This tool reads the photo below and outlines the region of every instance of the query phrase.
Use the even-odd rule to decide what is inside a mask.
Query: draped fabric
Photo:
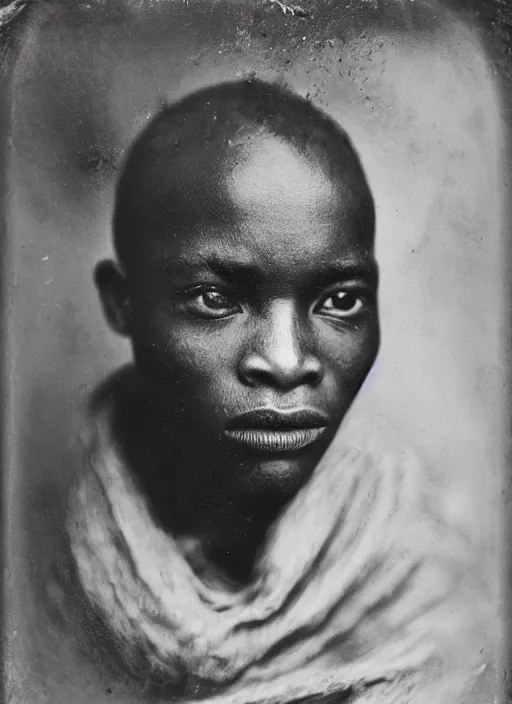
[[[454,703],[485,663],[485,596],[480,586],[472,580],[465,541],[447,528],[425,501],[422,473],[414,456],[403,451],[389,429],[365,415],[364,421],[352,411],[311,478],[270,529],[249,583],[238,589],[223,588],[205,579],[183,546],[160,527],[112,432],[112,396],[107,396],[91,413],[84,465],[71,492],[67,528],[74,569],[87,605],[107,634],[114,654],[134,679],[149,680],[184,702],[203,698],[209,702],[251,704],[360,701]]]

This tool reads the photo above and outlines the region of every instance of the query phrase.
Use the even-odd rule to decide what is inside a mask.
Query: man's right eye
[[[208,318],[224,318],[242,312],[241,306],[234,296],[220,290],[211,288],[212,289],[206,289],[191,291],[188,298],[187,307],[193,311],[197,316]]]

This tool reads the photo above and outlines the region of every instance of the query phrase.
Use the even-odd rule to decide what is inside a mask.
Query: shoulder
[[[358,409],[349,419],[346,429],[351,441],[356,443],[364,453],[367,462],[373,464],[377,472],[386,472],[386,464],[394,468],[387,476],[396,476],[403,486],[401,499],[409,504],[404,511],[403,529],[397,539],[400,548],[404,548],[421,566],[416,581],[418,593],[425,599],[436,593],[443,595],[438,608],[428,612],[425,623],[446,647],[446,656],[463,675],[476,682],[487,680],[499,639],[499,623],[496,597],[491,587],[489,577],[483,567],[485,563],[483,547],[476,543],[453,514],[444,492],[438,487],[415,448],[387,418],[377,412]]]
[[[110,404],[119,393],[126,389],[132,388],[137,384],[138,376],[134,364],[126,364],[121,367],[112,373],[95,388],[90,396],[87,411],[92,415],[97,412],[103,407]]]
[[[38,667],[36,689],[44,689],[46,699],[34,700],[54,704],[103,704],[107,698],[110,704],[142,704],[147,698],[118,664],[112,652],[108,635],[98,621],[81,591],[67,547],[62,545],[63,550],[55,561],[44,590],[44,624],[38,636]]]
[[[355,446],[364,457],[366,462],[373,467],[375,473],[385,476],[392,473],[385,470],[391,466],[394,473],[408,490],[407,500],[414,510],[418,523],[427,524],[430,531],[437,527],[438,533],[449,536],[447,542],[436,546],[439,551],[444,549],[463,555],[472,562],[479,547],[472,544],[468,532],[453,511],[449,492],[443,490],[436,475],[424,460],[415,443],[401,431],[395,422],[377,408],[368,408],[368,404],[358,405],[356,402],[344,422],[341,435],[350,446]]]

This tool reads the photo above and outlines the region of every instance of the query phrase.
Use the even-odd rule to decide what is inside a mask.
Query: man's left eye
[[[338,318],[349,318],[356,315],[360,312],[364,305],[362,299],[355,294],[347,291],[340,291],[324,299],[323,303],[317,309],[319,313]]]

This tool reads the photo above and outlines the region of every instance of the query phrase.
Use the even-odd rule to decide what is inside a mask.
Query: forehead
[[[130,240],[130,255],[125,260],[132,275],[148,283],[157,280],[163,271],[177,271],[175,264],[186,263],[205,270],[212,262],[250,262],[253,274],[278,286],[280,279],[294,285],[324,269],[331,260],[348,261],[364,264],[373,262],[373,206],[361,168],[348,155],[348,164],[333,164],[327,156],[299,151],[285,139],[249,131],[204,145],[193,139],[178,149],[149,153],[135,173],[127,202],[130,214],[126,231]]]
[[[343,172],[343,164],[336,174],[319,161],[300,153],[284,140],[265,136],[243,140],[240,144],[230,143],[223,153],[201,154],[201,159],[188,159],[180,164],[179,174],[163,174],[159,182],[168,193],[155,206],[163,211],[154,235],[149,225],[144,239],[148,245],[143,248],[157,256],[175,256],[181,251],[204,249],[222,251],[235,247],[255,255],[272,257],[289,249],[304,257],[326,256],[346,250],[370,250],[373,242],[373,218],[369,216],[370,203],[362,203],[353,186],[356,180],[360,191],[361,173]],[[171,185],[165,188],[166,180]]]
[[[232,220],[222,224],[214,223],[172,232],[162,232],[156,237],[151,238],[152,246],[148,247],[145,256],[139,258],[140,273],[146,278],[156,282],[161,275],[186,281],[195,274],[216,275],[247,285],[254,284],[281,290],[294,290],[317,280],[328,280],[342,276],[366,277],[373,282],[376,272],[372,247],[363,244],[357,228],[343,211],[325,212],[323,201],[320,213],[311,210],[298,218],[296,209],[284,214],[281,206],[276,210],[271,206],[261,212],[250,211],[234,215]]]
[[[289,220],[295,212],[298,219],[310,216],[327,220],[334,207],[340,206],[343,199],[350,200],[350,194],[341,192],[340,184],[335,182],[320,165],[282,140],[267,138],[244,146],[240,149],[238,158],[231,168],[226,169],[222,179],[224,186],[224,196],[230,203],[233,211],[238,215],[247,218],[259,219],[267,213],[275,219],[283,218]]]

